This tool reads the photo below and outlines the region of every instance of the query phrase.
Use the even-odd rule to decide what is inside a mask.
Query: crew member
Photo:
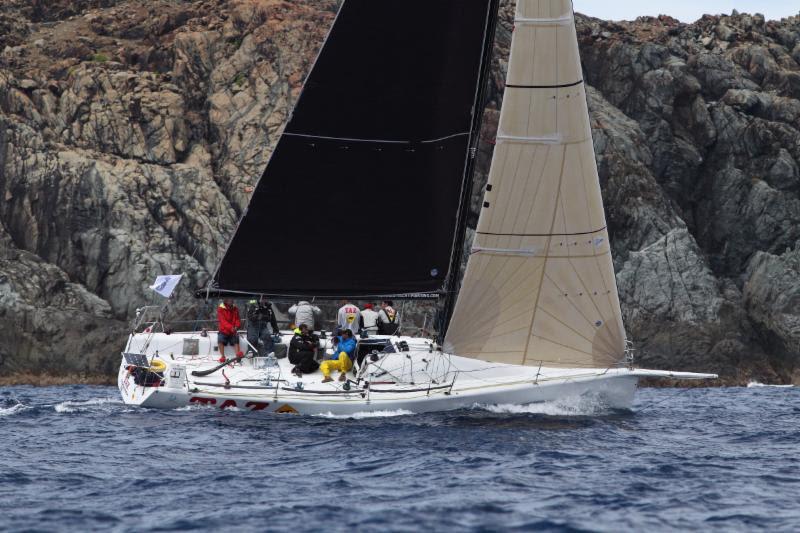
[[[220,354],[219,362],[226,362],[224,351],[227,345],[234,346],[237,358],[243,357],[242,351],[240,350],[238,330],[241,325],[239,311],[231,298],[225,298],[217,309],[218,329],[218,346]]]
[[[399,327],[398,316],[393,306],[393,302],[390,300],[386,300],[381,303],[381,309],[378,313],[378,330],[381,335],[394,335],[397,331]]]
[[[342,300],[342,307],[338,310],[337,323],[340,331],[347,329],[354,334],[359,332],[361,321],[361,313],[358,307],[352,304],[350,304],[348,300]]]
[[[352,361],[354,357],[356,348],[356,341],[351,330],[345,328],[340,336],[334,338],[334,353],[331,358],[322,362],[320,368],[324,376],[322,383],[333,381],[330,375],[333,370],[337,370],[340,372],[339,381],[346,381],[347,378],[346,374],[352,367]]]
[[[288,314],[294,317],[294,324],[298,327],[303,324],[307,325],[310,331],[315,331],[315,321],[321,313],[320,308],[311,304],[307,301],[300,301],[299,303],[289,307]]]
[[[319,349],[319,337],[314,334],[309,329],[307,325],[303,324],[295,329],[295,334],[290,343],[289,352],[289,362],[295,366],[291,369],[293,374],[301,378],[304,373],[314,373],[321,366],[317,361],[317,357]]]
[[[366,303],[361,313],[361,324],[362,332],[369,336],[374,335],[378,333],[378,314],[374,309],[374,304],[370,303]]]
[[[274,350],[274,344],[273,335],[279,334],[279,330],[274,311],[271,304],[266,297],[262,295],[258,300],[250,300],[247,307],[247,340],[250,346],[248,351],[252,351],[253,347],[257,349],[259,357],[264,357]]]

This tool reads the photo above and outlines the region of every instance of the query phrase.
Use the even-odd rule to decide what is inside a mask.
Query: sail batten
[[[625,338],[591,136],[586,97],[570,0],[518,0],[503,106],[491,169],[473,247],[446,340],[446,348],[459,355],[506,363],[528,365],[608,367],[624,360]]]
[[[564,15],[564,16],[552,18],[532,18],[518,17],[514,19],[515,24],[539,26],[562,25],[569,25],[572,21],[572,15]]]

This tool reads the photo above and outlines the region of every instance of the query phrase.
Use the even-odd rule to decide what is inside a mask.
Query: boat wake
[[[219,408],[213,405],[202,404],[198,403],[199,404],[193,404],[175,408],[172,410],[176,412],[199,411],[217,411]]]
[[[591,396],[583,396],[579,397],[567,397],[554,402],[547,402],[527,404],[512,404],[476,405],[475,408],[499,414],[531,414],[551,416],[593,416],[611,413],[613,411],[602,399]]]
[[[114,398],[98,398],[85,401],[67,401],[59,403],[54,406],[54,410],[58,413],[71,413],[87,411],[94,407],[112,404],[122,404],[121,400]]]
[[[17,403],[9,407],[0,407],[0,418],[10,416],[26,410],[31,408],[21,403]]]
[[[747,384],[747,388],[761,388],[765,387],[774,388],[791,388],[795,385],[788,385],[766,384],[755,381],[751,381]]]
[[[367,412],[358,412],[347,415],[337,415],[329,412],[324,414],[316,415],[314,416],[333,419],[357,419],[380,418],[403,416],[415,414],[413,412],[401,409],[395,410],[386,410]]]

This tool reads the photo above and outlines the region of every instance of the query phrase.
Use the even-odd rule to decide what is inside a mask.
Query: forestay
[[[496,147],[474,244],[447,337],[446,348],[456,354],[493,361],[524,365],[608,367],[624,359],[625,340],[594,153],[572,9],[570,0],[518,0],[508,76]]]
[[[289,122],[214,277],[212,288],[221,292],[353,297],[415,293],[443,293],[451,268],[454,244],[463,241],[460,217],[463,193],[469,190],[470,149],[474,147],[482,108],[479,101],[487,70],[498,0],[346,0],[314,65]]]

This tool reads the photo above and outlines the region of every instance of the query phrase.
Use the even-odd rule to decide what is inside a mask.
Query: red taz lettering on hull
[[[221,404],[220,409],[225,409],[230,407],[232,408],[236,408],[237,404],[235,400],[227,400]]]
[[[250,408],[251,408],[251,411],[258,411],[263,410],[270,405],[268,404],[270,403],[258,402],[247,402],[245,406],[245,407]]]
[[[191,397],[193,398],[190,399],[190,403],[199,403],[205,405],[215,405],[216,403],[216,399],[210,398]]]

